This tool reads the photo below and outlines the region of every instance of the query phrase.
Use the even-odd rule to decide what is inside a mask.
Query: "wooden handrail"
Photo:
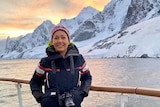
[[[149,88],[137,87],[127,87],[113,86],[100,87],[96,86],[91,86],[91,90],[94,91],[98,91],[109,92],[122,93],[135,94],[149,96],[160,97],[160,89]]]
[[[104,87],[96,86],[91,86],[91,89],[89,90],[93,91],[108,92],[122,93],[131,94],[135,94],[149,96],[160,97],[160,89],[149,88],[137,87],[130,87],[114,86],[108,86]],[[6,81],[18,83],[29,84],[29,81],[27,80],[18,79],[8,78],[0,78],[0,81]]]
[[[7,81],[14,82],[18,83],[29,84],[29,81],[27,80],[18,79],[10,78],[0,78],[0,81]]]

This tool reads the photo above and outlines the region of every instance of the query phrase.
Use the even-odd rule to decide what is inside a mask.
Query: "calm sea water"
[[[90,69],[93,79],[92,85],[97,86],[126,86],[141,87],[156,88],[160,88],[160,59],[154,59],[150,58],[144,59],[132,58],[120,59],[86,59]],[[19,79],[30,80],[35,69],[39,61],[39,59],[24,59],[20,60],[0,60],[0,77],[3,78],[14,78]],[[82,107],[120,107],[120,100],[121,94],[115,93],[98,92],[90,91],[90,93],[88,97],[84,99],[84,103],[83,101]],[[18,103],[17,92],[16,88],[15,83],[5,82],[0,82],[0,107],[19,107]],[[160,102],[159,98],[134,95],[124,95],[124,97],[127,97],[127,102],[125,103],[125,107],[160,107]],[[29,85],[26,85],[22,84],[22,90],[23,106],[26,107],[39,107],[39,106],[36,102],[31,94],[29,87]]]

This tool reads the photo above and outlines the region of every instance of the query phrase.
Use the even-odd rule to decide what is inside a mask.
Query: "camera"
[[[64,101],[65,106],[68,107],[75,107],[75,103],[73,101],[72,96],[73,98],[72,94],[68,93],[70,92],[66,92],[63,94],[59,95],[58,99],[60,107],[61,105],[62,107]]]
[[[68,93],[65,93],[65,106],[68,107],[75,107],[75,105],[72,98],[72,94]]]

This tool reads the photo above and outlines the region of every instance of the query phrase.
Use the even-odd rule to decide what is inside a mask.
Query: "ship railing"
[[[101,92],[106,92],[121,93],[122,96],[120,100],[121,100],[120,102],[120,104],[121,102],[120,107],[125,107],[126,98],[123,98],[123,95],[126,94],[134,94],[146,96],[159,97],[160,97],[160,89],[151,88],[137,87],[131,87],[115,86],[107,86],[103,87],[99,86],[91,86],[90,90],[92,91]],[[0,78],[0,81],[5,81],[12,82],[16,83],[17,93],[19,103],[19,107],[24,107],[23,105],[22,98],[21,87],[22,89],[22,84],[29,84],[29,81],[27,80],[18,79],[10,78]]]

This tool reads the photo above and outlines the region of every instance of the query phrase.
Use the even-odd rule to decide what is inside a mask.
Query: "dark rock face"
[[[141,55],[140,59],[141,58],[149,58],[148,54],[145,54]]]
[[[154,8],[154,5],[153,4],[148,1],[150,0],[132,0],[130,6],[128,7],[128,11],[123,24],[122,26],[122,30],[129,26],[133,25],[139,22],[144,18],[145,18],[150,11]]]

